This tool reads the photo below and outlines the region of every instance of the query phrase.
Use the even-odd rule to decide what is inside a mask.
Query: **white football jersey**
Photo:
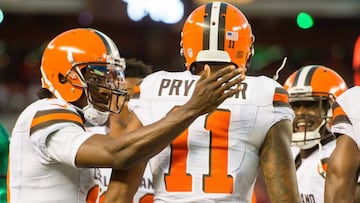
[[[317,203],[324,203],[324,195],[325,179],[328,160],[330,156],[336,145],[336,141],[334,140],[327,143],[312,153],[312,154],[305,158],[301,159],[301,164],[296,173],[299,191],[301,196],[302,202]]]
[[[153,196],[154,191],[153,190],[152,175],[150,169],[149,164],[147,164],[140,184],[138,190],[135,194],[133,199],[133,203],[153,203]],[[104,201],[103,200],[106,194],[110,179],[112,170],[109,168],[100,168],[101,178],[104,187],[102,188],[101,189],[100,199],[101,199],[100,203]]]
[[[293,120],[294,116],[293,112],[287,101],[287,92],[275,81],[266,77],[252,77],[248,76],[242,84],[243,90],[237,95],[224,101],[213,113],[198,117],[183,133],[161,152],[150,160],[150,165],[153,175],[154,193],[155,191],[154,202],[250,202],[255,181],[259,168],[259,152],[269,129],[277,122],[284,119]],[[176,106],[184,104],[191,96],[199,76],[193,75],[188,71],[174,73],[163,71],[159,71],[146,77],[140,85],[140,95],[139,102],[130,107],[145,126],[161,119],[172,109]]]
[[[333,108],[333,118],[331,130],[335,135],[340,135],[344,134],[350,137],[354,140],[360,150],[360,110],[359,106],[360,96],[360,86],[354,86],[343,93],[338,97],[335,103],[332,108]]]
[[[65,202],[72,203],[96,202],[98,192],[98,179],[99,177],[98,170],[92,168],[86,169],[75,167],[75,156],[80,146],[90,135],[85,131],[81,117],[76,111],[73,106],[59,99],[43,99],[35,102],[26,108],[19,117],[13,129],[10,143],[9,166],[9,181],[10,203],[23,203],[21,202],[34,203]]]

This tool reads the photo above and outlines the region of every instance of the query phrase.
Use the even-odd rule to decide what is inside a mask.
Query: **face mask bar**
[[[125,65],[118,64],[98,63],[91,62],[87,63],[80,63],[74,64],[72,70],[78,73],[78,74],[81,79],[82,85],[76,85],[82,87],[85,91],[88,101],[97,109],[101,111],[106,111],[114,113],[119,113],[123,107],[127,98],[127,92],[125,88],[125,77],[124,73]],[[78,68],[82,66],[86,67],[81,69],[85,72],[80,72]]]
[[[317,95],[315,96],[304,95],[300,94],[294,95],[290,94],[289,98],[289,102],[292,107],[295,108],[299,108],[303,103],[308,102],[308,103],[313,102],[314,106],[318,106],[320,114],[319,116],[324,119],[330,119],[332,115],[329,115],[329,109],[331,112],[331,104],[332,98],[334,98],[332,94],[322,93],[318,92],[314,92],[312,93]]]
[[[329,115],[329,109],[331,112],[330,103],[330,99],[332,95],[322,93],[321,96],[305,96],[301,97],[291,98],[292,100],[290,103],[295,110],[303,106],[306,108],[311,106],[318,109],[319,114],[317,116],[306,114],[306,112],[300,115],[296,115],[294,122],[294,128],[293,126],[294,131],[292,141],[292,145],[298,146],[305,149],[313,146],[322,139],[328,135],[322,135],[324,134],[322,126],[326,128],[328,123],[331,118],[331,115]],[[303,126],[305,130],[301,132],[296,131],[298,121],[304,122]],[[321,121],[319,124],[319,119]]]

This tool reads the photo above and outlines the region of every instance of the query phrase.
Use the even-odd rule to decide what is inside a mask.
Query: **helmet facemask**
[[[125,65],[117,64],[116,65],[105,63],[80,63],[73,65],[72,71],[77,72],[78,75],[82,84],[72,84],[76,86],[82,85],[81,86],[84,90],[84,94],[86,95],[87,105],[80,110],[83,112],[85,119],[89,122],[94,125],[101,125],[105,123],[108,118],[110,112],[115,113],[120,113],[127,99],[127,92],[125,88],[125,78],[124,73]],[[71,77],[68,73],[67,77]]]
[[[321,65],[306,65],[293,72],[286,80],[283,87],[288,91],[290,104],[294,107],[295,116],[294,125],[294,133],[292,138],[292,144],[298,146],[303,149],[308,149],[321,141],[331,140],[327,138],[333,137],[330,131],[329,123],[332,117],[332,112],[331,107],[337,97],[347,89],[347,85],[340,75],[331,69]],[[310,115],[317,118],[310,117],[309,115],[302,115],[296,109],[296,105],[305,104],[305,102],[313,103],[313,111],[319,112],[315,114]]]
[[[323,139],[327,138],[327,135],[330,135],[329,126],[329,122],[331,118],[331,101],[332,95],[323,94],[319,96],[291,97],[290,98],[290,103],[295,113],[295,118],[293,122],[293,128],[292,145],[300,147],[302,149],[308,149],[316,145]]]
[[[88,111],[96,121],[92,123],[98,124],[107,119],[110,112],[119,113],[124,105],[127,95],[125,88],[125,81],[124,77],[125,61],[120,55],[116,45],[107,35],[97,30],[89,28],[76,28],[64,32],[56,36],[46,47],[43,54],[41,62],[42,87],[48,90],[57,98],[73,104],[77,110],[83,113],[85,118]]]

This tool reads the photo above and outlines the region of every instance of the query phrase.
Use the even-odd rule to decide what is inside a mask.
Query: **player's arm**
[[[356,144],[350,137],[345,135],[341,135],[341,136],[337,138],[336,146],[330,157],[326,176],[325,185],[325,202],[331,203],[354,202],[355,192],[357,184],[359,165],[360,167],[360,152]]]
[[[133,201],[133,198],[139,187],[147,162],[143,162],[131,168],[123,170],[117,169],[119,170],[113,169],[112,174],[108,188],[105,197],[105,202],[118,203],[128,203]],[[124,132],[132,131],[139,128],[143,126],[136,116],[133,112],[128,112],[126,109],[127,113],[126,122],[126,128],[124,129],[119,127],[118,125],[124,127],[123,123],[125,118],[125,116],[112,116],[111,119],[110,126],[113,127],[109,130],[120,130],[118,129],[124,130]]]
[[[166,116],[157,122],[128,133],[127,136],[106,136],[96,135],[92,136],[82,144],[77,152],[76,159],[76,165],[79,167],[92,167],[96,166],[109,167],[117,169],[123,169],[130,168],[138,164],[147,160],[162,150],[166,146],[184,130],[199,116],[214,110],[226,99],[238,93],[240,90],[239,86],[243,78],[237,76],[244,72],[241,69],[230,66],[218,71],[210,76],[210,68],[206,64],[205,70],[196,84],[192,97],[183,105],[177,108],[176,111],[169,112]]]
[[[293,160],[291,151],[290,147],[290,143],[292,134],[292,125],[290,120],[281,120],[271,127],[267,134],[260,153],[260,162],[262,173],[264,174],[264,178],[271,201],[275,203],[290,202],[295,203],[300,202],[300,198],[297,185],[296,172],[295,165]]]
[[[124,203],[131,202],[137,190],[143,175],[146,165],[146,161],[133,167],[123,170],[113,170],[111,180],[105,197],[105,201],[115,203]],[[125,124],[127,126],[126,133],[136,130],[144,126],[142,124],[134,113],[128,113],[129,117],[130,118],[126,119],[130,121]],[[116,118],[114,115],[112,118],[110,133],[115,129],[116,125],[122,125],[124,121],[120,117]],[[148,148],[154,147],[153,145],[149,145]],[[121,126],[120,128],[122,130]]]
[[[125,102],[125,103],[120,113],[119,114],[113,113],[111,113],[109,119],[109,130],[108,135],[114,138],[116,138],[125,134],[127,130],[126,129],[129,124],[129,123],[133,122],[131,120],[134,115],[134,113],[129,111],[128,106],[128,102]]]
[[[113,170],[106,194],[105,195],[105,201],[103,202],[118,203],[128,203],[133,201],[134,196],[137,191],[142,180],[143,175],[146,165],[146,161],[145,163],[141,163],[127,170]]]

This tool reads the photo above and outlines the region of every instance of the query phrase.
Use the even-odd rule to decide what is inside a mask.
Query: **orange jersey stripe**
[[[273,102],[274,106],[283,106],[290,107],[288,93],[285,89],[281,87],[277,87],[275,90],[275,93],[273,98]]]
[[[340,123],[347,123],[351,124],[351,122],[344,111],[341,107],[336,101],[332,106],[333,113],[333,117],[330,123],[330,126]]]
[[[46,126],[57,123],[62,122],[71,122],[82,127],[83,127],[83,121],[80,115],[79,115],[72,111],[64,109],[55,109],[53,110],[39,111],[35,116],[31,124],[31,128],[30,132],[31,134],[37,130]]]

